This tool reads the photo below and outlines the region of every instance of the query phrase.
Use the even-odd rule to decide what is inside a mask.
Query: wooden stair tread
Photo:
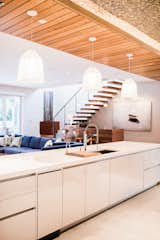
[[[84,105],[87,106],[91,106],[92,108],[92,105],[94,109],[94,106],[101,107],[105,104],[101,103],[103,104],[97,104],[93,102],[94,103],[89,103]]]
[[[97,92],[100,93],[108,93],[106,94],[110,93],[108,94],[112,93],[110,94],[115,95],[119,92],[118,90],[101,87],[103,88]]]
[[[112,99],[112,96],[105,94],[104,95],[99,93],[98,93],[92,97],[99,98],[103,98],[106,99],[104,98],[111,99]]]
[[[89,109],[87,110],[81,110],[78,112],[75,113],[77,114],[95,114],[97,112],[94,110]]]
[[[88,101],[90,102],[94,102],[98,104],[99,104],[103,103],[101,104],[108,102],[108,99],[103,98],[105,99],[103,100],[99,100],[93,99]]]
[[[72,117],[75,118],[91,118],[92,116],[85,115],[79,116],[81,115],[76,115]]]
[[[97,111],[101,108],[95,106],[89,107],[90,106],[86,107],[88,106],[85,107],[80,109],[85,110],[93,110]]]

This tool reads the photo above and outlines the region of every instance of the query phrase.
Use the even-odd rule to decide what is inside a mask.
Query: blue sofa
[[[14,154],[23,153],[34,152],[48,150],[56,149],[65,148],[66,145],[65,142],[61,141],[62,142],[56,142],[54,138],[51,139],[52,141],[52,146],[46,147],[44,148],[45,143],[49,140],[51,140],[48,138],[43,137],[27,136],[22,136],[22,142],[20,147],[12,147],[8,146],[0,147],[0,153],[9,154]],[[82,143],[72,142],[71,143],[71,147],[82,146]]]

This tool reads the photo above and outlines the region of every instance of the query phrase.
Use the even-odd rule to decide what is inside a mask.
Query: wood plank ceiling
[[[6,6],[0,7],[0,31],[23,38],[30,40],[31,38],[31,28],[32,30],[32,41],[76,55],[84,58],[91,59],[90,46],[88,40],[89,36],[94,36],[98,39],[95,45],[95,61],[115,67],[124,70],[128,70],[128,61],[126,57],[127,53],[134,53],[134,59],[132,63],[132,72],[141,75],[158,80],[160,80],[160,55],[150,49],[135,39],[127,35],[121,31],[116,31],[116,29],[108,24],[102,24],[89,16],[81,13],[71,7],[61,3],[61,1],[49,0],[4,0]],[[26,10],[34,9],[38,11],[39,15],[31,20],[26,14]],[[43,24],[39,24],[38,20],[46,18],[47,23]]]

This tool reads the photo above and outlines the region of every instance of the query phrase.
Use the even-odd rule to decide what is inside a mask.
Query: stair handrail
[[[66,107],[77,94],[78,96],[78,94],[82,89],[82,87],[81,87],[68,99],[70,100],[66,100],[68,101],[60,108],[61,109],[57,111],[57,112],[53,117],[54,120]]]

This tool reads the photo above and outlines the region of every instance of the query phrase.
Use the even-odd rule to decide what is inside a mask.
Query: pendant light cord
[[[133,58],[133,54],[129,53],[128,55],[127,53],[128,61],[128,70],[130,74],[131,72],[131,61]]]
[[[129,56],[128,60],[128,64],[129,74],[131,71],[131,58]]]
[[[30,30],[30,41],[32,41],[32,29],[33,17],[31,17],[30,22],[30,27],[31,25]]]
[[[91,59],[93,63],[94,61],[94,43],[96,40],[96,38],[94,37],[90,37],[89,40],[91,44],[90,46],[91,50]]]
[[[91,59],[94,63],[94,42],[92,40],[91,45]]]

